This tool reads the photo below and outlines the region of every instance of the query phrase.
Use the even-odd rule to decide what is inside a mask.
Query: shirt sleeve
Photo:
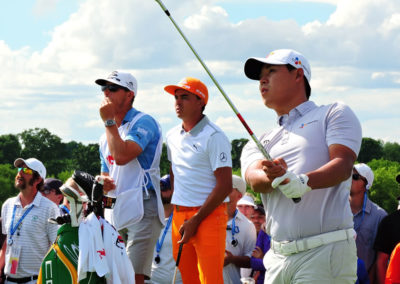
[[[219,168],[226,167],[232,167],[231,150],[231,145],[227,137],[221,132],[217,132],[210,136],[208,143],[208,150],[209,158],[212,170],[214,171]]]
[[[245,181],[245,174],[249,166],[256,161],[266,159],[262,153],[258,148],[256,144],[253,140],[251,140],[243,147],[240,159],[241,163],[241,171],[242,177]],[[259,139],[260,143],[267,135],[267,134],[263,134]]]
[[[338,144],[343,145],[350,148],[357,156],[360,150],[362,138],[362,134],[361,125],[358,119],[352,110],[347,106],[343,104],[339,103],[334,103],[331,107],[327,117],[327,128],[326,141],[328,146],[334,144]]]
[[[146,147],[156,136],[159,132],[158,126],[154,120],[153,118],[148,115],[145,115],[139,119],[134,125],[129,132],[126,138],[126,140],[128,140],[132,141],[136,143],[140,146],[143,151]]]
[[[105,159],[102,154],[100,150],[99,153],[101,165],[101,173],[108,173],[109,171],[108,167],[106,163]]]

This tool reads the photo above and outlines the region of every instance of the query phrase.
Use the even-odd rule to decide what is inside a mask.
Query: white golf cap
[[[308,83],[310,83],[311,77],[311,69],[307,59],[300,53],[294,50],[288,49],[281,49],[270,52],[265,58],[252,57],[247,60],[244,67],[244,71],[246,76],[251,79],[255,80],[259,80],[260,78],[261,69],[264,64],[279,65],[284,65],[289,64],[298,69],[303,69],[305,78],[307,79]]]
[[[95,83],[101,86],[103,86],[107,84],[107,82],[109,82],[126,88],[133,92],[136,98],[137,94],[137,81],[135,77],[129,73],[126,73],[117,71],[113,71],[106,79],[102,79],[102,78],[96,80]]]
[[[232,188],[234,188],[236,189],[244,196],[246,192],[246,185],[243,179],[240,177],[236,175],[232,175]]]
[[[354,165],[354,169],[363,177],[364,177],[367,181],[366,189],[369,190],[372,186],[374,178],[374,174],[370,167],[367,165],[363,163],[359,163],[359,164]]]
[[[43,181],[46,177],[46,169],[42,162],[35,158],[30,158],[25,160],[21,158],[19,158],[14,161],[14,166],[18,168],[23,166],[24,163],[28,168],[29,168],[39,173],[39,174],[43,179]]]
[[[253,208],[255,209],[257,208],[257,204],[256,206],[254,200],[252,197],[248,195],[244,195],[238,202],[237,205],[247,205],[255,207]]]

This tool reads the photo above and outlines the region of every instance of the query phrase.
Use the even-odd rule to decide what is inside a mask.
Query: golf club
[[[177,257],[176,264],[173,276],[173,280],[172,284],[175,284],[178,268],[179,264],[182,251],[182,250],[184,243],[180,243]]]
[[[160,6],[171,21],[175,27],[187,44],[210,77],[223,96],[243,125],[259,149],[267,160],[272,160],[270,156],[255,135],[234,105],[213,75],[191,44],[172,17],[170,13],[161,0],[155,0]],[[297,204],[302,198],[291,198]]]

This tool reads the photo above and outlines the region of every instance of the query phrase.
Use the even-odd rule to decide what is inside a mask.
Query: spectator
[[[370,167],[365,164],[361,163],[355,165],[353,169],[352,182],[349,199],[350,201],[350,205],[354,218],[354,228],[357,234],[356,240],[357,252],[358,258],[362,259],[365,265],[366,269],[369,273],[371,282],[373,282],[374,275],[372,267],[376,259],[376,252],[373,248],[374,243],[379,224],[383,218],[387,215],[386,211],[373,202],[369,200],[367,194],[372,186],[374,179],[374,175]]]
[[[378,228],[378,230],[374,245],[374,248],[377,252],[376,268],[377,280],[377,284],[384,284],[385,282],[387,267],[388,269],[389,258],[397,244],[400,242],[400,210],[396,210],[396,211],[390,214],[383,218]],[[397,175],[396,179],[399,184],[400,182],[400,175]]]
[[[52,201],[58,206],[62,203],[63,199],[63,196],[61,190],[60,192],[60,188],[63,184],[61,180],[53,178],[46,178],[44,182],[44,187],[42,191],[41,189],[41,194]]]
[[[2,232],[7,235],[7,240],[3,243],[0,262],[0,267],[3,268],[6,276],[6,283],[27,283],[32,284],[36,282],[40,268],[41,262],[43,258],[56,238],[58,226],[48,222],[48,218],[57,218],[59,210],[56,205],[48,199],[37,193],[42,189],[44,180],[46,176],[46,170],[42,162],[34,158],[25,159],[19,158],[14,161],[14,166],[18,168],[18,172],[15,179],[15,187],[19,190],[19,194],[15,197],[7,199],[3,205],[2,210]]]
[[[254,212],[251,217],[251,221],[252,221],[256,229],[256,233],[258,237],[259,234],[262,226],[265,225],[266,219],[265,211],[262,205],[257,205],[256,210],[255,208]]]
[[[226,244],[224,264],[223,275],[224,273],[224,284],[236,283],[240,283],[241,273],[239,268],[250,268],[250,257],[256,242],[256,231],[254,226],[236,207],[237,203],[246,192],[246,183],[239,177],[233,174],[232,179],[232,185],[233,189],[229,195],[229,199],[227,211],[228,213],[228,218],[226,240]]]
[[[253,216],[254,211],[257,207],[257,206],[254,201],[254,199],[252,195],[248,193],[247,193],[238,201],[237,206],[237,207],[242,214],[246,216],[250,221],[251,219],[252,214]]]
[[[158,284],[168,284],[172,283],[173,279],[174,271],[176,263],[175,263],[172,252],[172,228],[173,206],[171,203],[172,194],[173,192],[171,188],[170,177],[169,175],[164,175],[160,180],[161,198],[163,202],[166,226],[164,228],[161,232],[154,251],[154,256],[152,266],[151,279],[149,283]],[[182,283],[181,275],[178,269],[176,280],[175,283],[178,284]]]
[[[232,177],[231,144],[220,128],[210,121],[203,113],[208,100],[208,89],[199,79],[188,77],[182,80],[176,85],[165,86],[164,90],[175,97],[175,110],[182,123],[169,131],[166,136],[168,158],[171,162],[171,180],[173,180],[173,192],[172,202],[175,206],[172,227],[173,253],[176,260],[180,243],[184,243],[179,266],[183,282],[192,284],[201,283],[223,283],[223,265],[225,250],[226,222],[227,222],[226,207],[227,196],[232,191]]]
[[[105,210],[105,218],[118,229],[126,244],[127,253],[134,267],[136,283],[143,284],[145,279],[150,278],[153,252],[164,221],[163,209],[160,196],[159,167],[162,144],[161,128],[154,118],[133,108],[132,104],[137,97],[137,80],[129,73],[114,71],[105,79],[99,79],[95,81],[102,89],[104,96],[99,112],[105,126],[105,133],[100,139],[101,173],[104,179],[104,189],[108,195],[117,199],[114,208]]]
[[[261,230],[259,231],[256,243],[256,247],[253,251],[251,258],[251,266],[252,270],[256,272],[254,275],[257,284],[261,284],[264,283],[265,272],[265,268],[263,262],[264,255],[267,253],[270,248],[270,237],[265,231],[265,223],[261,226]]]

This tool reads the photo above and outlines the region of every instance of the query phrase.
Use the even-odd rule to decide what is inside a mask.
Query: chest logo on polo
[[[113,155],[108,155],[106,159],[107,159],[107,160],[110,165],[114,165],[114,161],[115,161],[113,157],[111,156]]]
[[[313,123],[319,122],[317,121],[319,120],[314,120],[306,123],[302,123],[299,127],[299,128],[303,128]]]
[[[222,152],[219,157],[221,162],[226,162],[227,161],[227,157],[226,153]]]

